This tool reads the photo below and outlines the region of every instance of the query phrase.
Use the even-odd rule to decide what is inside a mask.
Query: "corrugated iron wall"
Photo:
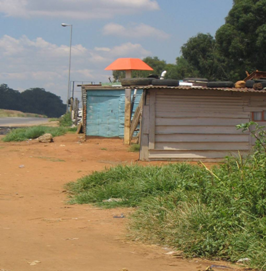
[[[124,119],[125,97],[125,90],[119,89],[109,89],[107,90],[86,90],[86,103],[84,103],[86,110],[86,117],[85,124],[86,136],[118,137],[124,137]],[[138,90],[135,101],[133,112],[133,114],[139,103],[142,94],[142,90]]]
[[[253,111],[262,111],[266,109],[265,102],[266,98],[264,93],[223,92],[212,90],[201,91],[193,90],[167,90],[156,89],[147,92],[149,99],[143,109],[141,147],[140,160],[183,160],[187,159],[194,160],[219,160],[230,154],[238,155],[239,150],[243,155],[250,151],[252,142],[251,137],[248,132],[242,133],[242,131],[236,129],[236,125],[249,122]]]

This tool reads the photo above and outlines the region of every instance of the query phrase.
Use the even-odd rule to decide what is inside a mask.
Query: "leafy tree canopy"
[[[266,0],[234,0],[234,4],[227,17],[226,18],[226,23],[217,30],[216,35],[216,40],[218,52],[224,59],[225,63],[232,78],[236,79],[245,78],[245,71],[251,72],[257,70],[266,70]]]
[[[256,70],[266,71],[266,0],[233,0],[233,6],[225,20],[225,24],[220,27],[217,31],[215,37],[209,34],[200,33],[188,40],[181,48],[182,55],[176,59],[176,64],[168,64],[163,60],[161,60],[157,57],[148,57],[142,60],[154,69],[153,74],[160,75],[162,71],[167,70],[166,78],[182,79],[186,77],[203,77],[212,80],[230,80],[234,81],[246,78],[246,70],[250,73]],[[133,71],[133,77],[147,77],[152,71]],[[125,73],[120,71],[113,72],[114,79],[125,78]]]
[[[36,88],[28,89],[21,93],[19,91],[9,88],[7,84],[2,84],[0,87],[0,108],[3,109],[17,110],[19,111],[31,113],[41,114],[45,115],[49,117],[58,117],[64,114],[66,107],[60,98],[54,94],[47,92],[41,88]]]

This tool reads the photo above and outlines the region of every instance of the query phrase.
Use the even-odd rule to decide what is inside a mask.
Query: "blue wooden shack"
[[[121,87],[102,86],[86,85],[82,85],[83,114],[83,125],[84,131],[86,136],[116,137],[124,138],[124,128],[125,94],[125,88]],[[133,109],[133,115],[138,105],[143,91],[144,90],[138,90],[137,92]],[[134,90],[132,90],[132,95],[134,94]]]

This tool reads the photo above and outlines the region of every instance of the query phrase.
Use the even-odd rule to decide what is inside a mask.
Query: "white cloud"
[[[22,53],[23,49],[20,45],[20,42],[17,40],[7,35],[3,35],[5,36],[0,40],[0,48],[2,52],[2,54],[7,56],[10,55],[16,55]]]
[[[97,51],[101,51],[108,52],[110,51],[110,48],[103,47],[99,48],[101,47],[98,47],[93,48]]]
[[[156,0],[136,0],[132,1],[126,0],[55,0],[0,0],[0,13],[4,13],[6,16],[15,17],[23,17],[27,18],[36,17],[55,17],[60,18],[64,17],[70,19],[88,19],[111,18],[119,14],[132,14],[138,12],[158,10],[159,6]]]
[[[111,55],[115,56],[113,57],[118,57],[122,56],[126,57],[137,57],[144,58],[144,57],[149,55],[150,53],[150,52],[146,50],[139,44],[133,44],[129,42],[119,46],[115,46],[115,47],[111,49]]]
[[[155,28],[151,26],[144,24],[133,24],[129,26],[126,27],[119,24],[111,23],[108,24],[103,27],[103,34],[106,35],[112,35],[124,37],[129,38],[148,38],[150,37],[160,39],[166,39],[170,37],[170,35],[161,30]]]
[[[12,88],[21,90],[34,87],[46,88],[46,90],[61,96],[65,102],[68,74],[68,66],[69,46],[63,45],[59,46],[48,42],[41,37],[31,40],[26,35],[18,39],[5,35],[0,40],[0,83],[6,83]],[[128,42],[123,44],[112,47],[97,47],[92,49],[86,48],[79,44],[72,45],[72,57],[71,80],[89,82],[103,82],[107,81],[112,72],[104,70],[107,66],[119,57],[129,57],[144,58],[152,53],[143,48],[141,44]]]

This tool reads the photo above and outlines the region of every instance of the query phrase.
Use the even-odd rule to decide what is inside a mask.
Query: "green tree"
[[[199,76],[199,72],[193,65],[189,64],[189,62],[182,56],[176,58],[176,68],[177,74],[173,77],[171,78],[177,78],[182,79],[188,77],[197,77]]]
[[[243,79],[246,76],[245,71],[251,72],[257,70],[266,70],[266,0],[234,0],[234,4],[227,17],[224,25],[219,28],[216,33],[216,38],[217,50],[223,59],[225,67],[228,67],[228,72],[231,78],[235,80]]]
[[[59,97],[54,94],[47,92],[41,88],[34,88],[26,90],[21,93],[18,91],[9,88],[7,84],[2,84],[0,87],[0,108],[5,109],[16,110],[31,113],[41,114],[46,115],[49,117],[59,117],[65,113],[66,105],[64,105],[62,101]]]
[[[182,70],[186,69],[186,73],[188,77],[190,73],[191,74],[200,77],[208,78],[210,80],[223,79],[227,79],[227,75],[223,66],[221,59],[218,54],[216,46],[216,42],[214,38],[209,34],[198,33],[198,35],[189,39],[187,43],[182,46],[181,50],[183,59],[179,59],[182,61]],[[185,60],[188,63],[185,66]]]
[[[0,109],[17,110],[21,107],[22,103],[20,97],[20,92],[11,88],[9,88],[7,84],[1,84],[0,87]]]
[[[53,93],[47,92],[42,88],[30,88],[32,89],[28,89],[21,93],[21,98],[23,102],[23,110],[24,112],[35,113],[43,114],[48,116],[49,117],[58,117],[64,114],[66,108],[61,99]]]

